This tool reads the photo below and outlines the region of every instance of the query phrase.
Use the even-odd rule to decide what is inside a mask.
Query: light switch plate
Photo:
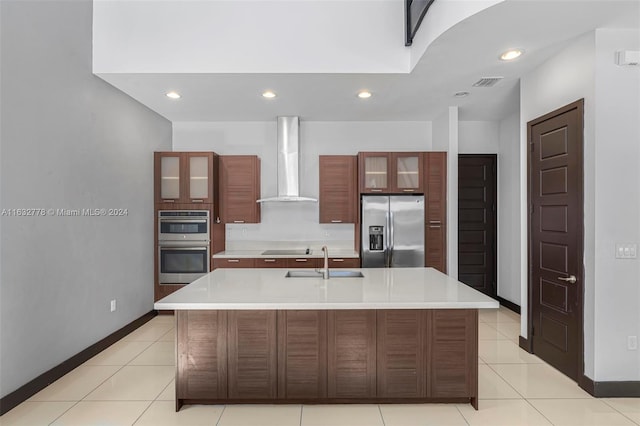
[[[637,244],[633,243],[616,243],[616,258],[621,259],[636,259],[638,251]]]

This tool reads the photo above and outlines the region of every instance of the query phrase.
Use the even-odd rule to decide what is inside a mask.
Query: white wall
[[[619,30],[597,29],[595,40],[596,55],[595,60],[595,114],[596,118],[595,135],[595,195],[596,199],[595,210],[595,323],[595,379],[600,380],[640,380],[640,352],[627,350],[627,336],[640,336],[640,261],[615,259],[615,243],[640,243],[640,187],[636,185],[640,180],[640,69],[636,67],[619,67],[614,62],[615,52],[622,49],[640,50],[640,30]]]
[[[300,194],[317,198],[319,190],[318,156],[331,154],[342,155],[354,155],[361,151],[427,151],[432,149],[432,122],[319,122],[300,120]],[[276,192],[276,125],[274,116],[274,122],[178,122],[173,124],[173,150],[181,151],[210,150],[222,155],[243,154],[255,154],[261,158],[261,197],[275,196]],[[262,217],[260,224],[227,225],[227,241],[334,241],[354,240],[353,224],[318,224],[318,205],[314,203],[264,203],[261,208]]]
[[[1,1],[2,70],[1,187],[0,204],[3,209],[36,208],[126,208],[129,214],[118,217],[28,217],[2,216],[0,298],[0,395],[4,396],[132,321],[153,309],[153,151],[171,149],[171,123],[91,74],[91,45],[92,1]],[[109,313],[110,299],[117,299],[117,312]]]
[[[520,234],[520,147],[520,113],[518,111],[499,122],[498,179],[498,210],[497,214],[498,230],[497,295],[520,306],[521,300],[520,271],[520,251],[521,247]]]
[[[420,60],[428,47],[432,42],[446,31],[455,25],[471,16],[505,0],[438,0],[433,3],[426,14],[420,27],[414,38],[411,48],[411,69],[413,69]]]
[[[584,159],[584,262],[585,310],[584,314],[585,374],[595,381],[640,380],[639,353],[627,350],[626,336],[640,334],[640,300],[638,286],[640,279],[638,260],[615,260],[615,242],[638,242],[640,238],[638,225],[640,192],[624,182],[638,182],[638,143],[640,132],[638,127],[640,78],[637,68],[625,68],[614,65],[614,52],[621,49],[639,49],[640,38],[638,30],[598,30],[579,37],[570,46],[521,79],[521,241],[521,270],[522,308],[526,311],[527,296],[526,197],[526,139],[526,122],[578,99],[585,98]],[[526,336],[526,312],[523,312],[522,334]]]
[[[401,1],[375,0],[328,1],[324,0],[171,1],[162,0],[130,1],[97,0],[95,4],[94,21],[94,72],[99,73],[322,73],[383,73],[410,72],[410,49],[404,46],[404,5]]]
[[[499,122],[495,121],[459,121],[458,130],[459,128],[459,154],[497,154],[499,151],[499,141],[500,137],[499,132]]]

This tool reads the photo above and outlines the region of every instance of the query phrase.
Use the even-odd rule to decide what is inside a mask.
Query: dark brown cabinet
[[[227,311],[177,311],[176,315],[177,321],[177,351],[176,399],[222,399],[227,397]]]
[[[287,258],[256,258],[254,261],[254,267],[259,268],[287,268]]]
[[[470,396],[477,398],[478,392],[478,366],[477,359],[478,329],[477,310],[435,310],[428,313],[431,317],[430,326],[429,358],[430,362],[429,379],[430,384],[429,395],[434,398],[449,398]]]
[[[162,208],[171,208],[177,204],[212,204],[217,211],[217,182],[213,181],[215,176],[217,179],[218,156],[212,152],[154,152],[155,202]]]
[[[278,398],[291,399],[299,398],[318,399],[327,397],[327,311],[307,310],[278,311]]]
[[[221,403],[241,401],[271,403],[276,401],[329,403],[334,402],[456,402],[469,401],[477,409],[478,383],[478,315],[476,309],[408,310],[291,310],[177,311],[177,358],[176,395],[178,408],[184,403]]]
[[[372,398],[376,396],[376,312],[372,310],[339,310],[328,312],[328,398]]]
[[[356,223],[358,215],[357,208],[358,197],[357,188],[357,156],[319,156],[319,223]]]
[[[277,395],[277,352],[276,329],[276,311],[228,311],[228,398],[233,399],[275,399]]]
[[[360,258],[329,258],[329,268],[360,268]]]
[[[256,202],[260,196],[260,161],[258,156],[220,156],[220,170],[219,174],[220,188],[220,217],[223,223],[260,223],[260,204]]]
[[[251,268],[255,267],[254,258],[213,258],[213,269],[224,268]]]
[[[377,380],[378,398],[422,398],[426,396],[426,375],[422,373],[426,368],[426,360],[425,356],[428,338],[427,331],[426,311],[420,310],[383,310],[377,312],[377,337],[378,341],[377,366]]]
[[[288,258],[286,264],[288,268],[318,268],[322,266],[322,259],[316,258]]]
[[[213,269],[222,268],[318,268],[323,267],[323,258],[301,258],[213,258]],[[360,263],[359,258],[329,258],[329,268],[360,268]]]
[[[446,225],[447,183],[446,179],[447,173],[447,157],[445,152],[429,152],[424,154],[424,166],[425,176],[424,183],[426,203],[425,214],[425,266],[435,268],[446,274]]]
[[[388,194],[397,193],[423,193],[423,152],[360,152],[358,156],[358,167],[360,179],[360,193],[384,193]]]

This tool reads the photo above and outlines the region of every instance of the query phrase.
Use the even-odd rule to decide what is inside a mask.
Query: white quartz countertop
[[[312,249],[310,254],[275,254],[265,255],[262,253],[266,250],[229,250],[220,252],[212,255],[212,258],[323,258],[322,250]],[[359,258],[358,254],[355,250],[341,249],[336,249],[332,250],[329,250],[329,258]]]
[[[233,268],[229,269],[217,269],[155,303],[154,308],[158,310],[224,310],[353,309],[473,309],[498,308],[498,302],[432,268],[372,268],[354,269],[362,272],[365,278],[333,278],[326,280],[319,278],[285,278],[286,268]]]

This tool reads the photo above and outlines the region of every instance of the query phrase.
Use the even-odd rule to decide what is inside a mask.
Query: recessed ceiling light
[[[181,95],[178,93],[174,91],[171,91],[166,93],[166,96],[172,99],[177,99],[181,98]]]
[[[366,90],[363,90],[359,92],[357,96],[362,99],[366,99],[371,97],[372,95],[372,93]]]
[[[524,53],[524,51],[520,49],[509,49],[500,55],[500,59],[504,61],[509,61],[514,60],[519,57]]]
[[[456,92],[454,95],[454,97],[461,98],[468,96],[470,93],[466,91],[459,91],[461,92]]]
[[[263,91],[262,96],[265,98],[271,99],[276,97],[277,96],[275,92],[269,90],[264,92]]]

